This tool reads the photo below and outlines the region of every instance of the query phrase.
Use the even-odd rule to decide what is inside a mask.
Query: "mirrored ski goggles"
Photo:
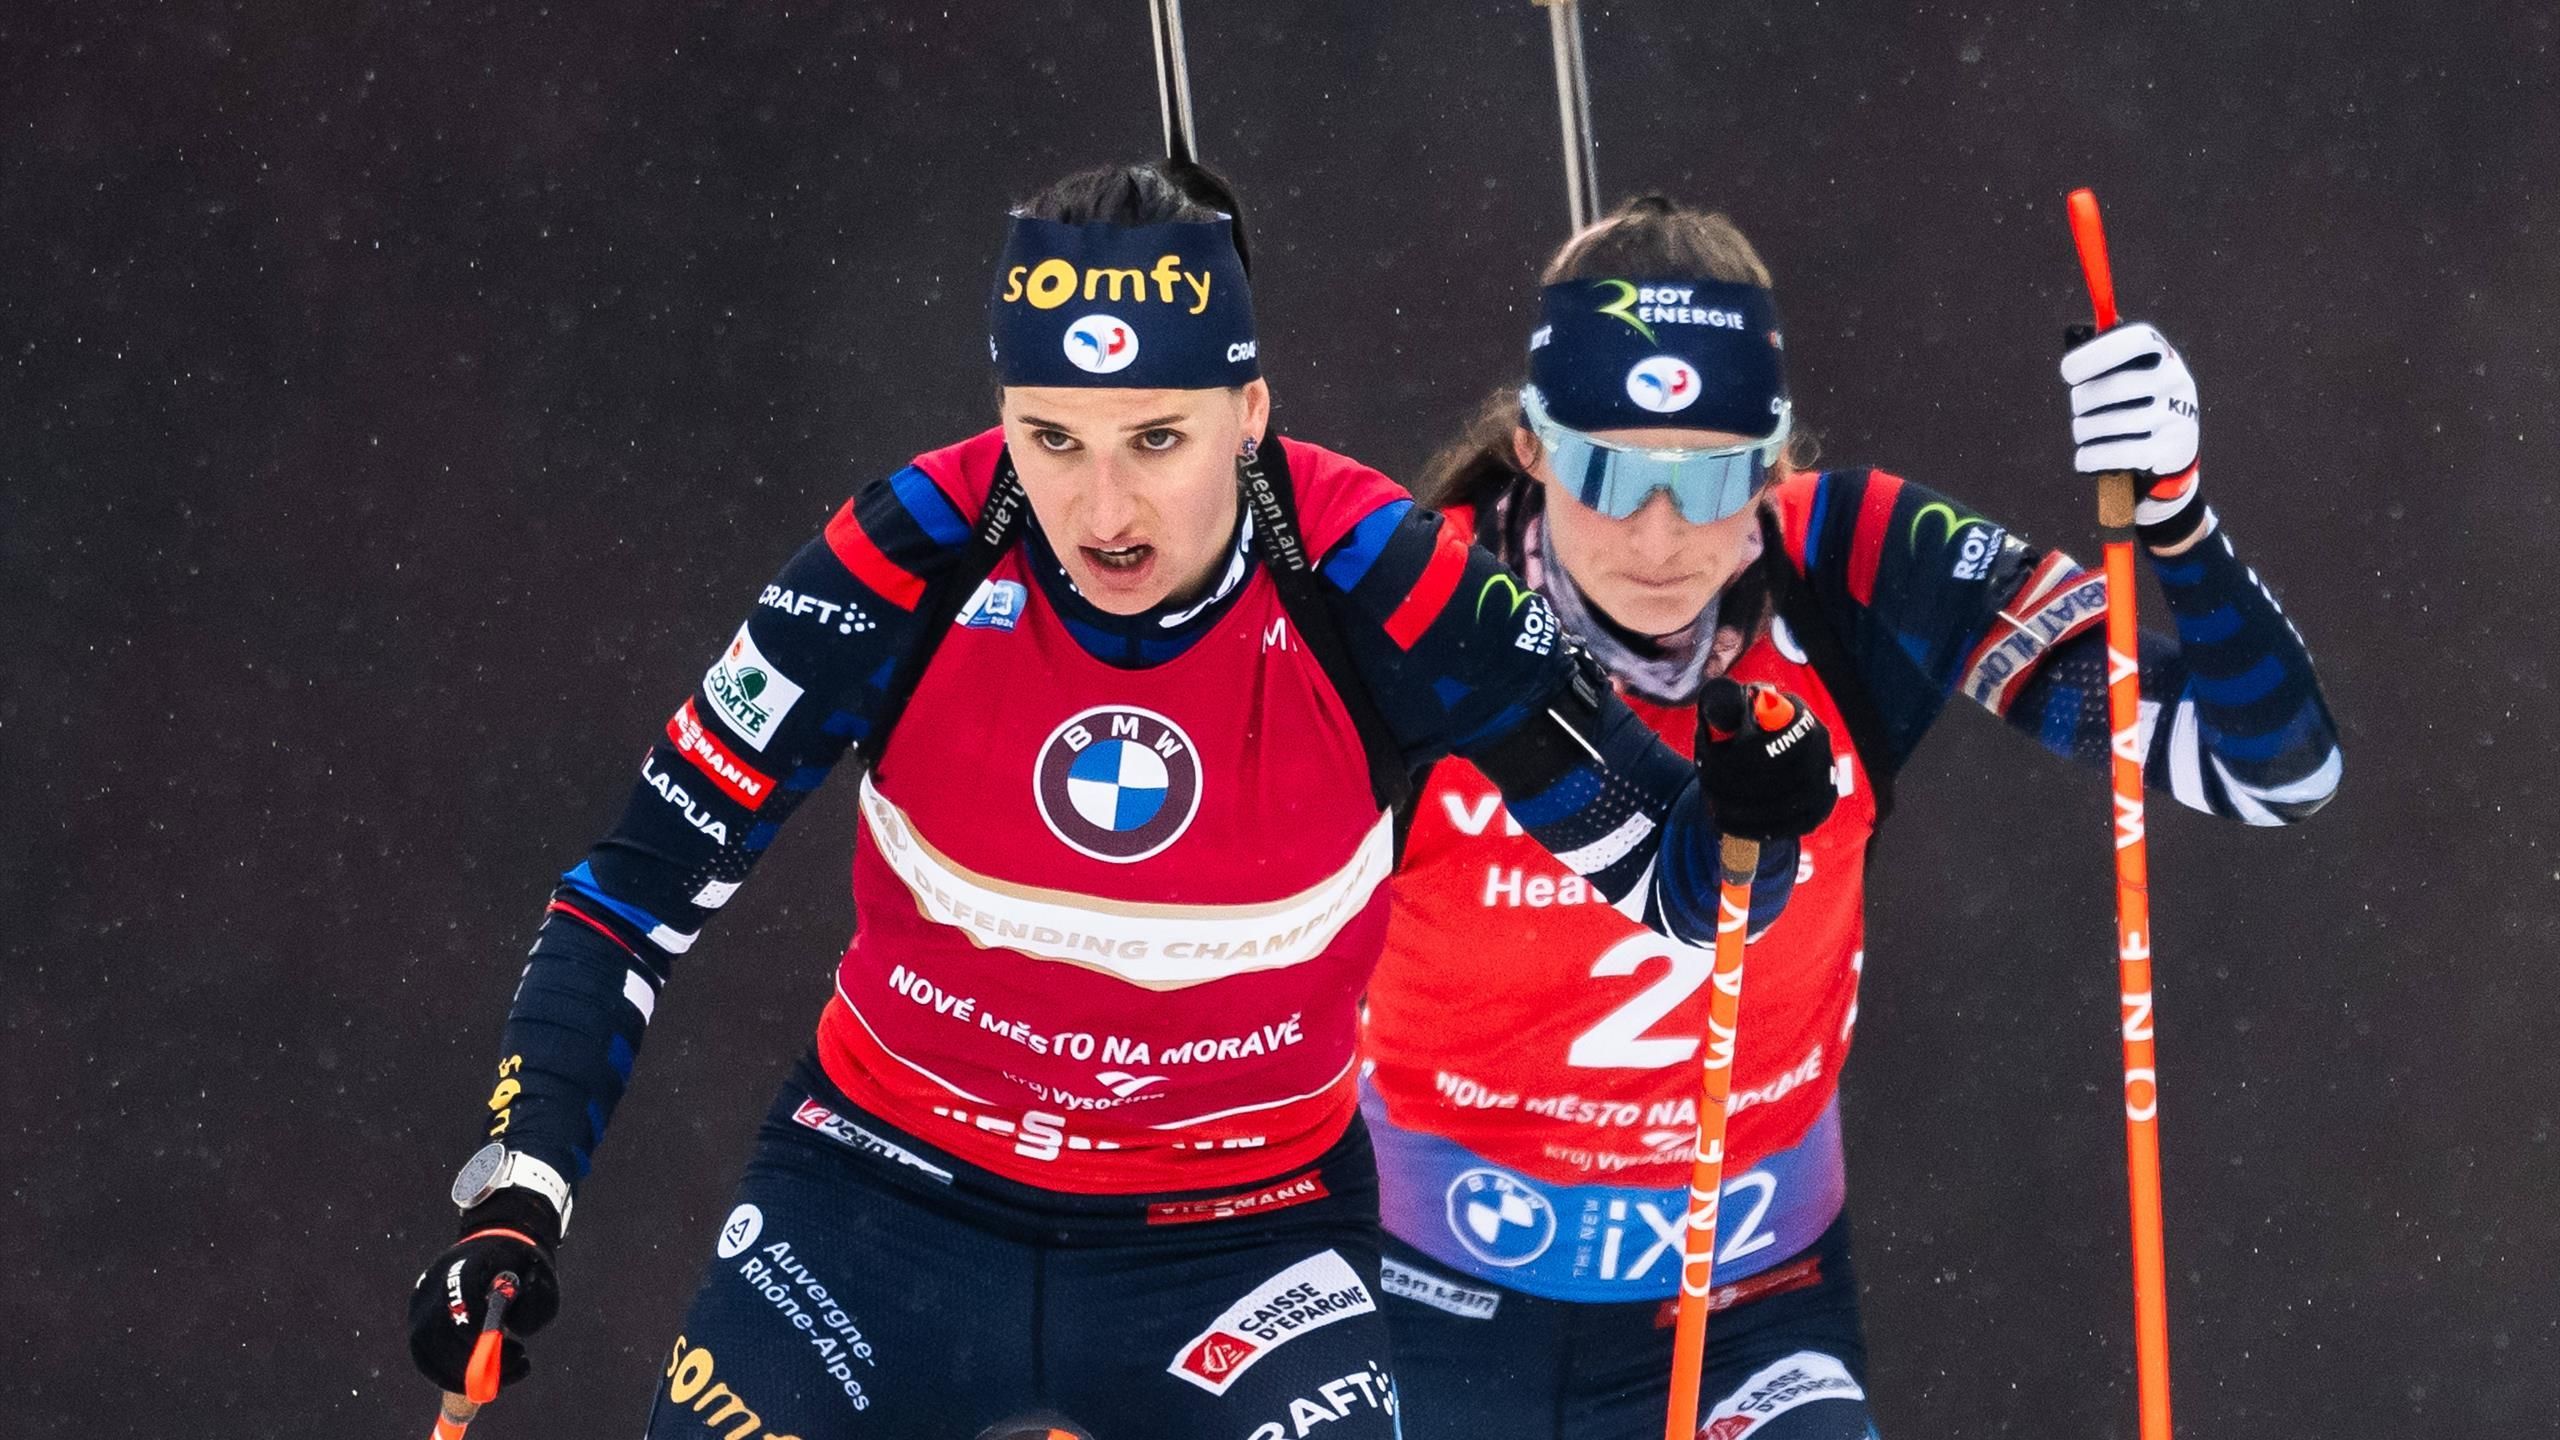
[[[1521,398],[1525,423],[1544,448],[1555,474],[1585,505],[1615,520],[1633,516],[1658,491],[1669,491],[1683,520],[1694,525],[1725,519],[1747,508],[1770,476],[1791,430],[1791,405],[1780,399],[1776,427],[1769,436],[1735,445],[1700,449],[1643,448],[1613,444],[1565,426],[1551,418],[1535,385],[1524,388]]]

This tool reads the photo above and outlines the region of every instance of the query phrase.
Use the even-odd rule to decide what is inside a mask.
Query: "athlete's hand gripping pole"
[[[1761,841],[1728,834],[1721,838],[1719,908],[1702,1065],[1697,1137],[1685,1225],[1665,1440],[1695,1440],[1707,1321],[1720,1205],[1727,1112],[1750,916],[1752,883],[1759,865]],[[1749,725],[1770,736],[1784,733],[1796,718],[1796,705],[1772,688],[1753,686],[1746,719],[1738,686],[1723,699],[1721,717],[1713,697],[1701,709],[1709,727],[1720,738]]]
[[[469,1362],[464,1393],[444,1392],[431,1440],[461,1440],[482,1406],[494,1400],[500,1389],[503,1314],[517,1295],[519,1281],[513,1271],[502,1271],[491,1280],[483,1323]]]
[[[2137,500],[2137,475],[2129,470],[2099,474],[2099,519],[2103,530],[2117,906],[2140,1440],[2171,1440],[2164,1246],[2143,783],[2143,753],[2140,746],[2138,641],[2133,533]],[[2100,331],[2112,329],[2119,320],[2097,201],[2092,191],[2082,187],[2068,196],[2072,231]]]

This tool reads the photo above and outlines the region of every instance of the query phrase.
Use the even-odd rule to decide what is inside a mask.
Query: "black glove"
[[[1827,728],[1801,700],[1756,683],[1749,690],[1727,677],[1717,677],[1699,695],[1696,751],[1702,786],[1719,832],[1760,842],[1803,836],[1827,819],[1837,801],[1831,739]],[[1793,712],[1772,730],[1763,727],[1762,715],[1782,703]]]
[[[421,1372],[448,1392],[464,1392],[466,1367],[482,1328],[491,1280],[503,1270],[518,1276],[518,1293],[504,1312],[500,1383],[511,1385],[531,1372],[524,1345],[514,1336],[536,1332],[557,1313],[559,1298],[553,1258],[561,1223],[548,1201],[521,1187],[506,1189],[463,1215],[461,1239],[438,1256],[420,1277],[408,1305],[409,1344],[413,1360]]]

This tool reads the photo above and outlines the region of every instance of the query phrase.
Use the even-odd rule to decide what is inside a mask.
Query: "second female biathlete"
[[[1790,906],[1752,945],[1740,1005],[1702,1413],[1711,1440],[1827,1440],[1869,1433],[1837,1087],[1858,1020],[1867,855],[1898,770],[1953,698],[1972,700],[2057,755],[2092,766],[2108,761],[2103,578],[1953,500],[1878,469],[1797,470],[1785,461],[1792,413],[1767,271],[1724,218],[1647,198],[1574,237],[1550,268],[1524,389],[1507,389],[1425,482],[1424,494],[1522,573],[1605,663],[1631,706],[1675,745],[1692,736],[1689,699],[1713,675],[1769,683],[1800,696],[1839,736],[1836,809],[1803,839]],[[1419,797],[1384,958],[1370,989],[1367,1106],[1391,1240],[1384,1273],[1413,1436],[1636,1440],[1661,1434],[1711,953],[1632,926],[1541,852],[1496,784],[1462,758],[1442,762]],[[2194,383],[2157,331],[2135,324],[2072,349],[2064,361],[2081,471],[2132,469],[2147,477],[2139,528],[2177,633],[2143,636],[2141,663],[2149,782],[2192,808],[2260,825],[2306,817],[2331,795],[2340,772],[2335,731],[2299,638],[2198,497]],[[1963,882],[1960,843],[1908,855]]]

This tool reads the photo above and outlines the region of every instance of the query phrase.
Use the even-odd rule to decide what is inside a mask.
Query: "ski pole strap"
[[[1333,610],[1321,592],[1322,582],[1296,519],[1295,497],[1282,441],[1275,430],[1238,461],[1238,471],[1264,545],[1265,561],[1276,586],[1284,609],[1344,703],[1363,744],[1373,797],[1383,811],[1398,811],[1415,791],[1415,779],[1365,680],[1351,659]]]

